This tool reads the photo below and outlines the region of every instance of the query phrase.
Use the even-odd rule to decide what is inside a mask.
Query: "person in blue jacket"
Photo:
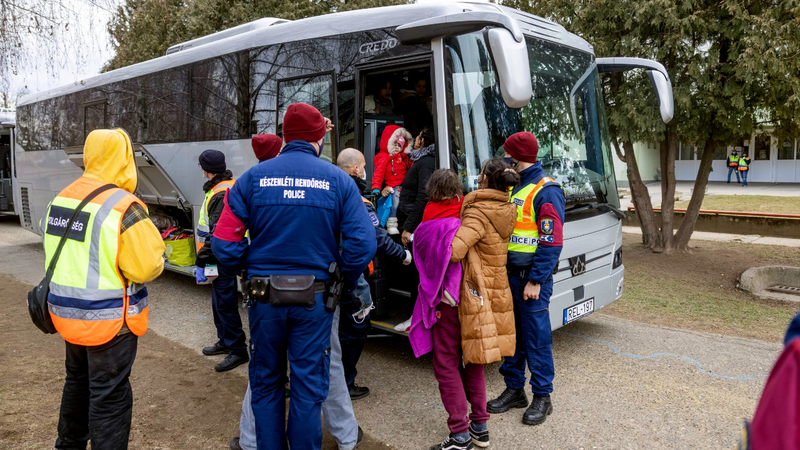
[[[376,248],[374,229],[363,209],[361,197],[353,180],[341,170],[318,158],[327,133],[333,126],[314,107],[300,102],[289,106],[284,116],[283,135],[286,144],[280,156],[252,167],[240,177],[225,199],[226,203],[214,233],[213,250],[221,262],[237,270],[246,267],[250,278],[280,275],[313,275],[317,281],[329,282],[331,278],[328,270],[331,263],[338,262],[345,281],[345,290],[351,290],[374,256]],[[328,395],[332,320],[334,313],[326,311],[323,292],[317,292],[315,306],[274,306],[268,303],[255,302],[249,309],[251,356],[249,371],[256,428],[257,447],[267,449],[320,449],[322,440],[321,405]],[[290,383],[292,392],[287,423],[285,411],[284,383],[287,355],[291,373]],[[244,232],[249,232],[249,244]]]
[[[520,176],[520,184],[511,191],[511,201],[517,205],[517,222],[509,243],[507,270],[513,297],[516,329],[516,349],[513,357],[506,357],[500,369],[507,387],[499,397],[486,403],[489,413],[501,413],[513,408],[523,408],[529,405],[524,389],[526,363],[531,373],[530,383],[534,398],[523,415],[523,423],[530,425],[542,424],[553,410],[550,395],[553,390],[554,367],[552,349],[552,336],[548,307],[553,288],[553,273],[557,265],[563,245],[563,228],[565,209],[565,192],[559,184],[547,176],[537,159],[538,151],[538,142],[533,134],[528,132],[519,132],[509,137],[503,145],[506,161],[513,166]]]
[[[369,388],[356,385],[355,380],[357,373],[356,365],[362,353],[371,324],[368,316],[372,306],[372,300],[368,283],[362,274],[355,289],[348,296],[347,300],[341,303],[341,317],[339,327],[339,337],[342,348],[342,358],[349,395],[352,400],[358,400],[369,395]],[[386,229],[380,226],[379,218],[371,202],[362,196],[362,200],[372,223],[375,227],[375,231],[377,243],[377,255],[386,257],[386,261],[395,263],[400,262],[408,266],[412,260],[411,253],[402,246],[393,240]],[[365,158],[361,152],[352,148],[347,148],[337,155],[337,166],[351,176],[362,194],[367,188],[365,165]]]

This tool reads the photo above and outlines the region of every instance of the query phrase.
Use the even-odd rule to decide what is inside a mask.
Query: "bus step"
[[[390,288],[389,291],[390,293],[406,298],[411,298],[412,296],[411,292],[406,291],[394,288]]]
[[[177,273],[193,277],[195,277],[194,271],[196,266],[193,265],[184,267],[171,264],[169,262],[165,262],[164,269]]]

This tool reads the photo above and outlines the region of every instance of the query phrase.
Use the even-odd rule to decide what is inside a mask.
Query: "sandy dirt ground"
[[[151,331],[139,340],[137,357],[132,370],[131,382],[134,394],[134,401],[130,448],[136,450],[227,449],[229,441],[237,433],[241,403],[247,384],[247,379],[233,373],[216,373],[212,367],[217,361],[202,357],[195,352]],[[55,441],[59,407],[64,378],[64,341],[57,335],[44,335],[30,323],[24,301],[31,286],[0,273],[0,402],[0,449],[50,449]],[[367,436],[365,442],[359,449],[387,449],[384,445]],[[338,448],[326,432],[323,449]]]

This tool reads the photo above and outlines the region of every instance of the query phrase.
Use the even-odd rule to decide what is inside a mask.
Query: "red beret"
[[[504,150],[514,158],[519,161],[534,163],[537,161],[537,158],[539,146],[536,138],[531,132],[519,132],[510,136],[503,145]]]
[[[301,140],[309,142],[315,142],[320,140],[326,134],[325,120],[319,111],[313,106],[303,103],[295,103],[289,106],[284,116],[283,127],[283,138],[286,143],[296,140]]]
[[[283,141],[279,136],[271,134],[263,134],[259,135],[253,136],[251,142],[255,155],[259,161],[265,161],[275,157],[278,155],[281,149]]]

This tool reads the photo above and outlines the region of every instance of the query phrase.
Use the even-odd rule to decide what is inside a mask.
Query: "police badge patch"
[[[552,234],[554,229],[554,220],[551,218],[542,218],[540,221],[540,231],[545,234]]]
[[[379,226],[380,222],[378,217],[376,213],[371,211],[370,210],[369,216],[370,214],[371,221],[374,227],[375,226]]]

